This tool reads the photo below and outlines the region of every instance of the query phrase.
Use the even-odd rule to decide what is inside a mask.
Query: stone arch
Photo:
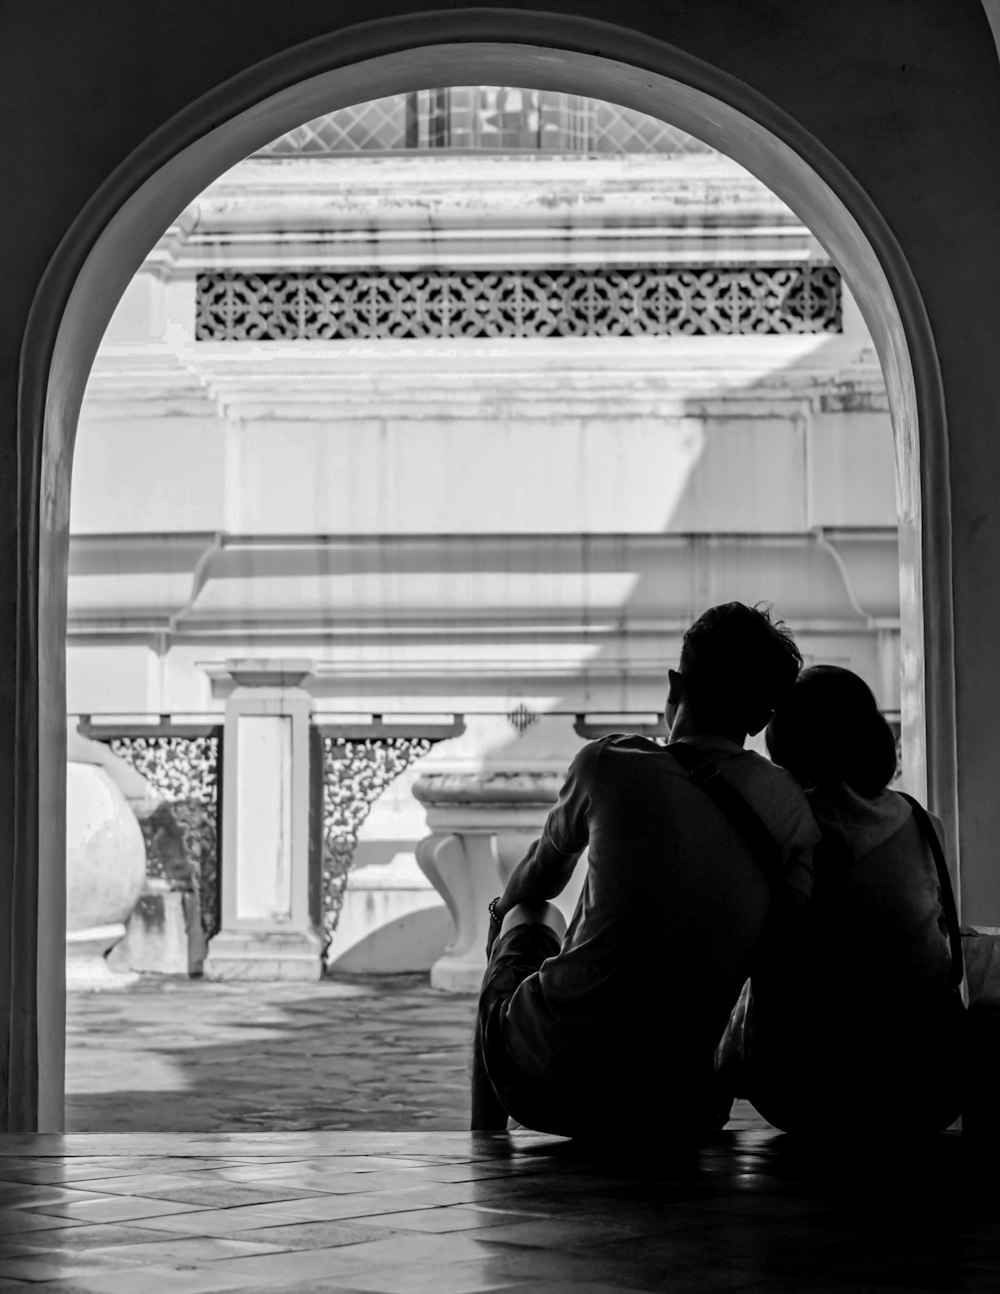
[[[524,84],[602,97],[668,120],[735,158],[789,204],[826,246],[852,288],[877,346],[888,388],[896,443],[904,619],[904,719],[911,786],[953,822],[956,798],[949,498],[944,400],[934,342],[915,277],[885,220],[855,178],[813,134],[762,94],[713,65],[639,32],[572,15],[489,9],[457,10],[368,23],[293,47],[221,83],[150,135],[96,192],[64,237],[38,288],[25,336],[20,377],[20,437],[32,469],[25,474],[24,516],[31,519],[24,556],[35,598],[21,644],[37,665],[36,685],[20,701],[25,734],[40,734],[30,758],[38,777],[38,804],[25,806],[23,867],[42,861],[36,880],[23,891],[22,916],[35,930],[38,971],[37,1073],[27,1097],[42,1127],[57,1127],[61,1097],[63,780],[65,599],[70,477],[76,420],[92,361],[107,323],[133,272],[170,220],[223,170],[270,139],[324,111],[381,96],[445,83]]]

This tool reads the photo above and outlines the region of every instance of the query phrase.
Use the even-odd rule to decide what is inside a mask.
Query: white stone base
[[[222,931],[211,940],[204,968],[205,978],[223,981],[289,981],[314,982],[322,977],[322,942],[318,934],[311,932],[228,932]]]
[[[468,962],[444,956],[438,959],[430,970],[430,987],[449,993],[480,993],[485,967],[485,955],[482,966],[470,966]]]
[[[411,851],[400,851],[387,862],[354,868],[348,877],[339,919],[326,956],[327,969],[348,973],[391,974],[428,971],[454,936],[454,926],[446,905],[420,869]]]
[[[130,971],[117,971],[108,964],[107,954],[125,935],[125,924],[116,923],[66,933],[66,987],[69,992],[105,991],[126,988],[138,981],[139,975]]]
[[[177,891],[171,891],[165,887],[151,889],[141,896],[127,924],[125,938],[110,951],[108,962],[113,970],[161,974],[188,974],[190,969],[189,942],[189,915],[184,901],[193,897]]]

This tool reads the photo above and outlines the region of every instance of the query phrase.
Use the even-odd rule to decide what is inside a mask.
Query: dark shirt
[[[591,743],[578,754],[534,852],[537,865],[565,869],[566,858],[589,849],[589,866],[583,890],[561,951],[518,988],[510,1001],[504,1024],[505,1044],[514,1063],[531,1080],[572,1093],[583,1103],[626,1100],[637,1115],[666,1082],[677,1096],[709,1090],[715,1049],[758,947],[772,892],[761,868],[728,820],[665,749],[642,737],[614,736]],[[802,791],[788,773],[727,739],[706,737],[687,739],[714,762],[770,828],[782,851],[787,887],[805,898],[811,889],[811,850],[819,834]]]

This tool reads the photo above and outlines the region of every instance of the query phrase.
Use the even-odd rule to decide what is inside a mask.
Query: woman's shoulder
[[[844,782],[824,784],[807,792],[807,797],[823,837],[829,844],[844,851],[855,859],[860,859],[891,840],[913,816],[912,808],[902,795],[887,789],[874,796],[862,796]]]

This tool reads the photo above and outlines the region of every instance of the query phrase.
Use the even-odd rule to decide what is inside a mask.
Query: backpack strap
[[[771,831],[741,794],[722,776],[717,765],[706,758],[694,747],[678,742],[665,747],[697,786],[703,790],[734,828],[766,875],[776,898],[780,897],[784,890],[784,869],[782,852]]]
[[[913,814],[934,858],[941,895],[942,906],[947,926],[951,951],[951,977],[954,985],[960,985],[963,979],[964,965],[961,936],[954,893],[948,868],[936,829],[926,810],[915,798],[904,792],[898,792],[911,807]]]

